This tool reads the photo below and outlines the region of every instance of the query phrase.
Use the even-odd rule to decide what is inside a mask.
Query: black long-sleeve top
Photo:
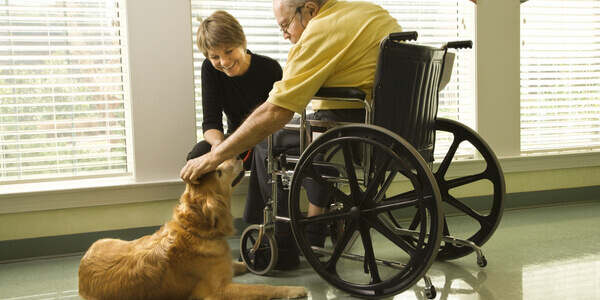
[[[209,59],[205,59],[202,65],[201,77],[202,85],[203,133],[210,129],[216,129],[224,133],[223,127],[222,116],[223,111],[227,118],[228,129],[226,133],[231,133],[235,131],[252,111],[266,100],[274,82],[279,81],[282,77],[282,69],[279,63],[273,59],[262,55],[254,54],[247,50],[251,57],[251,62],[249,68],[243,75],[234,77],[229,77],[224,73],[215,69]]]

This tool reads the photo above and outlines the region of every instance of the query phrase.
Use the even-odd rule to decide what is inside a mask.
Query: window
[[[521,154],[537,154],[600,149],[600,0],[536,0],[521,4]]]
[[[401,1],[374,1],[389,11],[393,16],[397,18],[404,31],[416,31],[420,34],[417,43],[420,44],[440,47],[449,41],[466,40],[474,40],[474,31],[475,23],[473,3],[463,0],[405,0]],[[440,99],[438,116],[458,120],[472,127],[475,123],[474,106],[474,83],[475,79],[474,72],[474,50],[458,50],[456,55],[451,82],[446,87],[440,94]]]
[[[122,174],[131,172],[129,155],[128,80],[126,61],[123,14],[119,0],[33,0],[25,1],[5,0],[0,4],[0,182],[40,179]]]
[[[198,138],[202,139],[201,121],[202,117],[200,72],[201,64],[204,58],[195,45],[196,41],[195,34],[199,25],[198,18],[205,18],[217,10],[226,10],[238,19],[245,31],[248,42],[248,48],[256,53],[273,57],[278,60],[284,65],[291,43],[283,39],[276,22],[272,10],[272,0],[192,0],[192,28],[194,43],[194,57],[196,90],[197,126]],[[406,0],[384,1],[379,0],[371,2],[379,4],[390,12],[398,21],[405,31],[417,31],[419,35],[418,43],[435,46],[440,46],[449,41],[474,39],[474,6],[471,2],[463,0]],[[453,71],[452,80],[441,94],[439,116],[458,120],[470,126],[474,127],[474,50],[458,51]]]

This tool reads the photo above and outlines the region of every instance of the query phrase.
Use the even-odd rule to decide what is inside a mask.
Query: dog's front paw
[[[290,299],[302,298],[307,296],[307,292],[305,288],[302,287],[290,286],[286,288],[288,289],[287,293],[287,298]]]
[[[250,272],[249,271],[245,263],[243,262],[232,262],[232,266],[234,273],[235,276],[243,274]]]

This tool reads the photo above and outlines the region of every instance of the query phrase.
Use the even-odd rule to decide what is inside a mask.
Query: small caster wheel
[[[260,225],[251,225],[243,232],[240,241],[240,250],[242,259],[248,268],[250,272],[259,275],[265,275],[273,269],[277,261],[278,251],[275,240],[274,235],[272,230],[268,230],[264,232],[259,248],[254,252],[251,251],[258,239],[260,229]]]
[[[482,268],[487,266],[487,261],[483,255],[482,257],[478,258],[477,261],[477,265],[481,267],[482,267]]]
[[[437,295],[436,294],[436,290],[434,286],[429,287],[431,288],[426,288],[425,290],[425,294],[426,298],[431,299],[435,299]]]

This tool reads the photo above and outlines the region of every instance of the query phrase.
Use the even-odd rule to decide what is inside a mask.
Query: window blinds
[[[204,58],[195,45],[196,41],[196,34],[199,23],[198,18],[205,18],[217,10],[226,10],[238,19],[244,29],[248,42],[248,48],[256,53],[269,56],[279,61],[284,66],[291,43],[283,39],[272,11],[272,0],[192,0],[192,19],[194,46],[194,67],[195,71],[197,126],[198,139],[202,140],[202,132],[201,123],[202,117],[200,72],[201,64]],[[417,31],[419,35],[418,44],[434,46],[440,46],[450,41],[474,39],[474,5],[468,1],[462,0],[378,0],[372,1],[386,9],[396,18],[405,31]],[[439,116],[458,120],[474,128],[474,50],[469,50],[458,51],[453,71],[452,80],[440,95]],[[449,143],[448,137],[441,136],[437,144]],[[465,151],[464,155],[469,156]]]
[[[128,137],[127,99],[128,81],[125,48],[123,13],[117,0],[32,0],[24,1],[2,0],[0,7],[0,182],[32,179],[128,173]]]
[[[533,154],[600,149],[600,0],[536,0],[521,4],[521,150],[523,154]]]

